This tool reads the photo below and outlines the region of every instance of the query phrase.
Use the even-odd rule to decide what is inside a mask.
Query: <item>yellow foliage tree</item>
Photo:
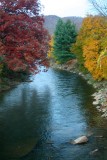
[[[100,80],[104,78],[107,79],[107,77],[105,73],[107,73],[107,67],[106,62],[107,57],[105,55],[103,59],[102,56],[102,50],[103,52],[106,46],[107,48],[107,19],[106,17],[98,16],[88,16],[83,20],[82,27],[78,35],[76,43],[74,47],[75,49],[76,47],[77,53],[76,53],[79,63],[82,63],[92,75],[94,79]],[[101,66],[100,68],[98,64],[99,60],[101,64]],[[82,52],[79,52],[80,51]]]
[[[54,41],[54,37],[52,36],[49,42],[49,46],[48,57],[49,59],[53,59],[54,55],[53,57],[53,47]]]
[[[101,80],[102,78],[102,70],[100,67],[100,69],[96,66],[98,66],[98,63],[97,63],[99,55],[98,55],[100,44],[101,43],[97,40],[93,40],[92,38],[88,38],[90,39],[87,39],[85,46],[83,48],[83,56],[85,60],[85,61],[84,65],[92,75],[94,79],[96,79]]]
[[[98,58],[97,63],[97,67],[100,69],[102,69],[103,74],[102,72],[104,78],[107,79],[107,51],[105,47],[105,50],[101,52]]]

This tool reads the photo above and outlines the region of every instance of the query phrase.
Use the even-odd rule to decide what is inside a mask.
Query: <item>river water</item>
[[[107,160],[107,121],[101,118],[101,116],[92,104],[93,100],[91,94],[93,94],[94,90],[91,86],[86,83],[86,81],[79,76],[65,71],[61,71],[49,69],[49,72],[42,72],[32,77],[33,81],[29,83],[30,82],[24,82],[12,89],[1,94],[0,95],[0,160]],[[89,140],[87,144],[81,145],[74,145],[70,142],[82,135],[87,135]],[[98,149],[98,151],[92,154],[95,149]]]

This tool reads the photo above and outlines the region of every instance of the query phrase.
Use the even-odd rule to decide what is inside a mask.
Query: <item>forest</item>
[[[16,3],[12,0],[1,0],[0,9],[0,75],[1,79],[4,77],[9,77],[10,79],[16,77],[33,73],[38,73],[43,65],[46,69],[49,65],[49,60],[52,59],[57,63],[61,63],[62,64],[67,62],[73,59],[77,59],[78,63],[78,68],[83,72],[90,73],[95,80],[100,80],[107,79],[107,37],[106,39],[107,33],[107,19],[105,15],[100,10],[94,1],[90,2],[99,10],[100,14],[94,15],[89,15],[83,19],[80,30],[77,30],[75,24],[69,20],[65,22],[61,19],[58,20],[54,34],[51,37],[48,32],[44,27],[44,17],[38,13],[40,13],[40,4],[38,0],[33,0],[29,1],[23,0],[18,0]]]
[[[75,26],[72,22],[68,21],[64,24],[62,20],[59,20],[57,24],[56,29],[53,36],[52,37],[50,43],[51,48],[49,52],[48,53],[49,58],[55,60],[56,63],[60,63],[61,64],[65,63],[69,60],[76,58],[78,62],[78,67],[81,72],[86,73],[90,73],[94,79],[100,81],[104,79],[107,79],[107,37],[106,39],[107,33],[107,18],[103,16],[98,15],[92,16],[94,15],[90,15],[86,17],[83,20],[81,27],[79,31],[77,31]],[[68,22],[69,23],[69,27],[67,27]]]

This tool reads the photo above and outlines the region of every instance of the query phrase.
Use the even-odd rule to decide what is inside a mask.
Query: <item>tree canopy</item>
[[[103,79],[107,79],[107,56],[107,52],[105,49],[107,45],[107,20],[105,17],[99,16],[89,16],[85,18],[83,22],[82,27],[78,35],[77,40],[73,47],[74,52],[75,52],[79,63],[82,68],[82,70],[85,68],[92,74],[93,78],[99,80]]]
[[[44,29],[43,25],[44,21],[43,16],[39,15],[40,9],[40,4],[38,0],[16,0],[18,1],[12,0],[0,0],[0,62],[3,66],[7,66],[8,69],[11,70],[15,72],[25,71],[32,72],[38,72],[39,70],[39,66],[43,65],[47,67],[48,65],[47,58],[47,54],[49,37],[48,32]]]
[[[71,23],[72,22],[68,20],[68,21],[64,23],[60,18],[58,22],[57,21],[56,29],[54,35],[53,53],[56,60],[57,61],[60,63],[64,63],[71,59],[75,58],[74,54],[70,52],[72,51],[69,49],[73,46],[72,45],[76,40],[77,33],[75,27],[75,25]]]

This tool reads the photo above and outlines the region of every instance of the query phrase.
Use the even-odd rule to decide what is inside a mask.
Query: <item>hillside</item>
[[[55,15],[47,15],[49,16],[45,16],[45,21],[44,25],[47,30],[48,30],[51,35],[54,33],[57,22],[60,17],[59,17]],[[83,19],[82,17],[63,17],[62,20],[64,21],[71,20],[76,26],[77,30],[79,30],[81,26]]]

